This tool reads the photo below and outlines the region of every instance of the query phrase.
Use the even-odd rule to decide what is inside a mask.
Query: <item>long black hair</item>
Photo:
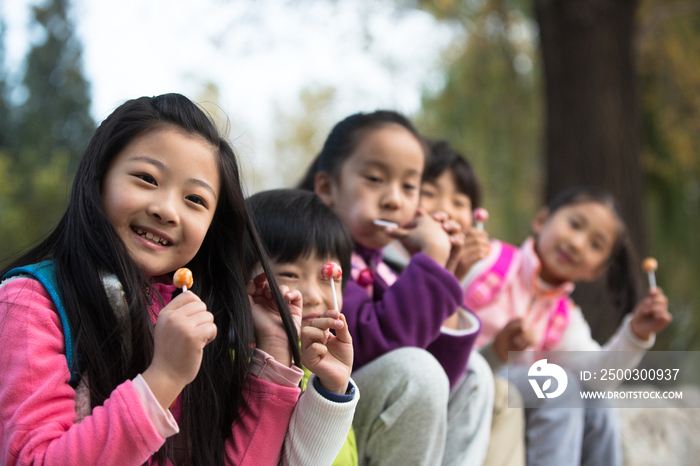
[[[610,256],[607,263],[606,280],[607,290],[618,313],[617,320],[618,324],[626,314],[632,311],[641,298],[642,290],[639,257],[633,244],[623,218],[622,212],[614,196],[606,190],[596,187],[575,187],[561,193],[550,201],[547,205],[550,216],[558,209],[568,205],[579,204],[585,202],[596,202],[608,207],[614,212],[618,220],[619,226],[618,234]]]
[[[360,141],[363,134],[367,131],[378,129],[391,124],[395,124],[401,126],[415,136],[424,148],[422,139],[412,123],[404,116],[397,112],[388,110],[377,110],[370,113],[355,113],[338,122],[332,129],[326,139],[322,149],[298,185],[299,189],[313,191],[316,174],[322,172],[329,173],[337,183],[339,179],[342,166],[349,156],[353,153]]]
[[[343,287],[347,283],[351,266],[351,255],[354,248],[352,237],[341,219],[312,192],[296,189],[278,189],[258,193],[247,199],[261,239],[273,261],[281,263],[291,263],[301,258],[314,257],[323,260],[328,257],[337,258],[343,271],[342,280]],[[247,267],[251,270],[256,264],[256,258],[248,252],[246,259]]]
[[[156,455],[159,464],[165,464],[166,457],[177,464],[224,465],[224,444],[240,414],[245,399],[243,389],[249,366],[248,355],[254,339],[251,311],[246,291],[243,244],[245,238],[265,270],[286,331],[294,360],[299,363],[298,337],[290,313],[270,271],[269,263],[244,200],[236,157],[231,147],[219,134],[214,124],[196,104],[180,94],[168,94],[150,98],[144,97],[128,101],[119,107],[98,127],[79,164],[68,208],[58,225],[42,243],[18,259],[4,270],[53,258],[60,292],[75,339],[76,352],[80,355],[81,368],[89,381],[91,407],[101,405],[118,385],[144,372],[151,363],[154,346],[151,321],[148,310],[154,292],[149,278],[144,275],[131,258],[126,247],[108,220],[101,200],[101,185],[111,160],[136,138],[160,129],[171,128],[205,140],[217,152],[221,183],[217,207],[208,231],[198,252],[187,266],[193,272],[195,279],[192,291],[199,296],[213,314],[218,330],[216,339],[205,347],[201,368],[196,379],[182,391],[181,434],[168,440]],[[100,278],[101,273],[114,273],[123,285],[128,307],[128,319],[119,319],[111,307]]]

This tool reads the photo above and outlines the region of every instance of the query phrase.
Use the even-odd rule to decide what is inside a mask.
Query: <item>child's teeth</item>
[[[138,228],[134,228],[134,229],[139,235],[148,239],[156,243],[159,243],[166,246],[170,243],[168,241],[161,238],[149,232],[146,232]]]

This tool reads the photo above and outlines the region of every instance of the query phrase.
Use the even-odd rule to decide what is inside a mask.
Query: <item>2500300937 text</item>
[[[680,369],[638,369],[602,369],[601,372],[600,380],[611,381],[619,380],[620,381],[667,381],[676,380]],[[581,377],[582,381],[588,378],[583,375],[587,371],[583,371]]]

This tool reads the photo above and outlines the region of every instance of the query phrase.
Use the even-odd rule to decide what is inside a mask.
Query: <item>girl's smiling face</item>
[[[373,223],[377,219],[397,223],[400,227],[406,224],[415,217],[419,201],[419,190],[425,159],[423,146],[413,134],[398,124],[388,124],[376,129],[367,130],[360,134],[361,140],[341,168],[338,182],[326,173],[319,173],[316,178],[315,191],[324,202],[331,207],[344,222],[349,229],[353,239],[361,245],[373,249],[383,248],[393,239],[385,233],[384,228]]]
[[[472,204],[469,196],[459,191],[454,178],[454,174],[451,169],[447,169],[442,174],[432,181],[426,181],[422,183],[420,204],[428,213],[443,212],[447,214],[449,218],[459,223],[463,231],[469,230],[472,225]]]
[[[174,128],[166,127],[149,132],[134,139],[113,159],[102,181],[102,201],[108,219],[126,246],[131,257],[147,276],[156,276],[169,273],[186,264],[195,256],[204,239],[216,209],[220,183],[217,155],[214,148],[201,138],[188,135]]]
[[[272,262],[272,269],[278,284],[287,286],[291,289],[298,290],[302,295],[303,302],[302,315],[302,327],[310,325],[312,321],[330,310],[334,309],[333,295],[330,281],[322,279],[321,272],[323,265],[330,261],[338,263],[339,258],[329,258],[321,259],[314,255],[299,258],[293,262],[284,263]],[[342,290],[342,280],[334,280],[339,311],[342,310],[343,301]]]
[[[606,269],[607,261],[611,257],[621,226],[616,214],[610,207],[595,201],[583,201],[578,203],[565,205],[557,209],[551,214],[544,208],[533,221],[532,228],[537,237],[536,242],[536,251],[542,264],[541,279],[552,284],[558,284],[568,281],[592,281],[600,277]]]

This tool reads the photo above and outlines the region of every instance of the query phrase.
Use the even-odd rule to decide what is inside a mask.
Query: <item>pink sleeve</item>
[[[163,444],[165,440],[154,427],[131,381],[126,381],[117,387],[103,405],[94,409],[91,415],[76,424],[75,393],[68,383],[70,378],[67,365],[60,321],[52,301],[43,287],[36,280],[21,278],[10,281],[0,288],[0,346],[4,355],[0,360],[0,462],[3,466],[13,466],[19,464],[50,465],[99,464],[140,465],[147,461]]]
[[[233,426],[233,436],[227,443],[227,464],[246,465],[254,466],[277,465],[280,460],[285,437],[288,429],[291,415],[299,397],[300,389],[297,385],[303,373],[299,368],[284,368],[263,352],[256,350],[251,361],[251,374],[247,377],[246,392],[247,401],[243,407],[240,421]]]

